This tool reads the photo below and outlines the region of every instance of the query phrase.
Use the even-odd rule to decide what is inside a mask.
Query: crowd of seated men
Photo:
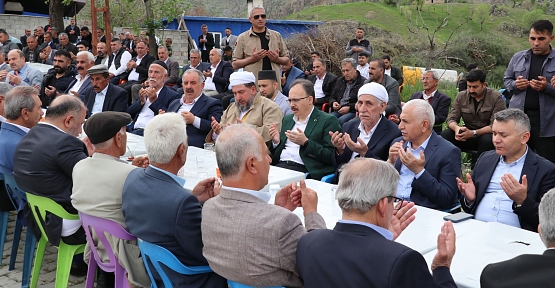
[[[211,35],[204,24],[199,49],[190,50],[190,61],[179,74],[179,63],[171,59],[171,39],[154,51],[149,51],[149,38],[126,33],[107,44],[103,29],[98,30],[97,56],[87,50],[91,36],[87,27],[77,27],[74,20],[60,35],[53,29],[36,28],[36,35],[26,35],[25,49],[10,44],[9,35],[0,29],[0,59],[7,59],[0,67],[0,173],[12,174],[20,187],[28,193],[52,199],[70,213],[81,212],[116,222],[140,239],[166,248],[188,267],[209,265],[214,272],[189,275],[167,272],[176,287],[227,287],[226,279],[252,286],[323,287],[456,287],[449,269],[455,250],[455,230],[447,221],[438,237],[438,250],[430,273],[421,254],[393,241],[414,219],[415,205],[445,211],[459,206],[480,221],[501,223],[539,233],[547,248],[555,247],[555,219],[554,210],[555,164],[534,152],[528,144],[535,128],[523,109],[507,108],[500,93],[488,87],[484,70],[472,69],[465,76],[466,90],[450,96],[438,91],[439,74],[431,70],[422,73],[423,91],[414,93],[406,103],[401,103],[399,70],[391,65],[391,57],[373,58],[360,27],[346,49],[348,57],[335,64],[341,67],[341,77],[331,74],[323,54],[314,50],[308,69],[297,68],[279,33],[267,28],[264,8],[256,7],[249,16],[253,27],[237,36],[226,30],[226,53],[210,44]],[[303,181],[283,186],[275,196],[275,204],[269,204],[270,194],[259,191],[268,183],[269,165],[306,173],[306,177],[319,180],[332,174],[342,215],[334,230],[328,230],[317,208],[318,196]],[[205,143],[214,143],[221,180],[214,177],[202,180],[190,191],[183,189],[186,179],[176,176],[187,160],[188,146],[203,147]],[[151,287],[136,242],[111,240],[131,287]],[[44,228],[52,243],[84,244],[87,240],[80,220],[66,221],[51,215]],[[481,280],[494,288],[503,269],[516,269],[515,263],[545,263],[554,257],[550,251],[536,259],[524,258],[487,266]],[[126,151],[127,133],[143,136],[148,156],[135,157],[131,165],[118,160]],[[72,274],[84,274],[91,246],[87,246],[85,256],[73,259]],[[472,172],[461,176],[461,151],[473,151]],[[114,274],[100,271],[97,287],[113,287]],[[40,231],[27,205],[22,210],[32,232],[39,238]],[[53,68],[44,75],[28,63],[52,64]],[[269,47],[258,51],[245,50],[253,41]],[[302,206],[305,224],[292,211]],[[547,276],[533,279],[534,283],[550,283]],[[263,33],[273,41],[257,40]],[[161,277],[153,275],[157,285],[161,285]],[[366,258],[378,259],[371,265]]]

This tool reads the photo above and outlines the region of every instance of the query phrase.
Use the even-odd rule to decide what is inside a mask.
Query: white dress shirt
[[[118,76],[123,73],[127,70],[127,63],[131,60],[132,56],[131,55],[128,51],[124,51],[121,56],[120,61],[120,67],[116,69],[115,64],[115,55],[117,54],[114,54],[114,58],[108,69],[110,73],[115,74],[113,75]]]
[[[149,121],[155,116],[154,113],[149,107],[151,103],[148,96],[146,99],[145,103],[141,109],[136,122],[134,126],[134,129],[144,129]],[[162,88],[160,88],[160,89],[156,92],[157,98]]]
[[[325,77],[327,73],[320,79],[317,75],[316,78],[316,80],[314,85],[315,95],[316,98],[324,98],[325,96],[324,92],[323,91],[323,82]]]
[[[369,132],[370,133],[366,133],[363,125],[362,122],[360,123],[358,128],[360,132],[359,136],[364,143],[368,143],[376,129],[382,118],[381,116],[380,118],[376,124],[374,126]],[[358,153],[353,151],[351,158],[352,161],[356,156],[360,155]]]
[[[248,194],[258,198],[265,202],[268,202],[272,196],[270,192],[258,191],[246,189],[239,188],[233,187],[223,186],[220,188],[224,189],[239,192]]]
[[[128,81],[138,81],[140,76],[140,75],[136,70],[136,68],[133,68],[129,74],[128,77]],[[146,54],[142,56],[144,57],[139,58],[138,55],[136,61],[137,66],[140,65],[141,61],[146,55]]]
[[[81,87],[86,80],[87,79],[91,76],[88,74],[83,78],[81,80],[81,76],[82,75],[78,74],[74,77],[78,80],[75,83],[68,91],[73,91],[78,92]]]
[[[360,72],[361,76],[365,78],[365,79],[369,79],[369,65],[368,63],[364,66],[357,65],[357,70]]]
[[[205,79],[205,83],[204,90],[212,90],[216,91],[217,90],[215,85],[213,81],[213,77],[217,68],[221,62],[220,60],[216,66],[212,66],[211,64],[210,70],[212,74],[212,77],[209,77]]]
[[[91,116],[95,114],[96,113],[102,112],[103,108],[103,106],[106,96],[107,90],[109,86],[108,84],[101,92],[97,93],[96,92],[95,101],[93,107],[91,111]]]
[[[198,100],[202,95],[202,92],[200,95],[195,98],[192,102],[188,104],[184,102],[185,95],[180,99],[180,103],[181,105],[178,111],[176,112],[179,114],[181,114],[181,112],[190,112],[190,111],[194,106]],[[195,116],[195,118],[193,122],[193,126],[198,129],[200,129],[201,120],[199,117]]]
[[[299,153],[300,149],[300,145],[296,144],[292,142],[287,138],[286,139],[285,146],[280,156],[280,161],[292,161],[304,165],[304,163],[301,158]],[[313,107],[310,113],[303,122],[299,121],[298,116],[292,116],[295,123],[291,130],[297,132],[297,128],[304,132],[305,130],[311,115],[314,109]]]

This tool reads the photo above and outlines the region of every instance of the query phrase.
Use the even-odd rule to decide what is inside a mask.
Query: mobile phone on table
[[[446,221],[450,221],[454,223],[458,223],[469,219],[473,219],[474,215],[462,212],[459,212],[459,213],[448,215],[443,217],[444,220]]]

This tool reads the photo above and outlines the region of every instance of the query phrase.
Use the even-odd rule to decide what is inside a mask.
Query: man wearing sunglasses
[[[282,128],[281,133],[278,129],[276,124],[271,125],[269,131],[272,138],[272,146],[270,150],[273,152],[272,164],[276,166],[305,173],[308,172],[311,179],[321,179],[323,176],[334,173],[332,162],[334,147],[331,141],[330,131],[333,133],[342,130],[338,119],[332,115],[324,112],[318,109],[314,109],[314,86],[309,80],[303,79],[297,79],[292,83],[288,101],[294,115],[286,115],[282,121]]]
[[[296,256],[297,268],[305,288],[324,287],[456,287],[449,270],[455,251],[456,236],[452,223],[447,221],[443,226],[437,240],[437,252],[431,264],[432,276],[422,255],[416,251],[394,241],[399,235],[415,218],[414,203],[407,203],[394,196],[396,185],[400,177],[393,167],[382,161],[363,157],[347,164],[340,175],[336,198],[342,211],[342,219],[338,221],[334,229],[316,229],[304,235],[298,243]]]
[[[233,53],[233,60],[232,65],[235,70],[242,68],[246,71],[251,72],[257,77],[260,70],[273,70],[276,74],[276,79],[281,79],[280,70],[280,65],[287,65],[289,62],[289,53],[280,33],[266,27],[266,15],[263,7],[258,6],[252,9],[249,19],[252,24],[252,27],[238,36],[235,49]],[[281,85],[277,87],[281,91]]]

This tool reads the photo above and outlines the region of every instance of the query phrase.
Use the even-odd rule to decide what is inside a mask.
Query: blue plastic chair
[[[4,246],[4,245],[6,238],[8,226],[9,215],[9,211],[4,211],[0,212],[0,250],[3,254]],[[0,180],[4,180],[3,174],[0,174]],[[12,204],[15,208],[15,205],[13,205],[13,201],[8,193],[9,198],[12,203]],[[2,257],[0,257],[0,264],[1,266]],[[11,257],[16,257],[14,256],[13,256],[13,252]]]
[[[229,280],[227,280],[227,281],[229,288],[256,288],[253,286],[249,286],[242,284]],[[261,287],[264,288],[285,288],[282,286],[264,286],[266,287]]]
[[[328,174],[330,175],[323,176],[320,181],[323,182],[327,183],[331,183],[333,179],[334,175],[335,174]]]
[[[31,231],[28,229],[26,233],[24,252],[24,257],[22,273],[22,287],[29,287],[29,283],[34,256],[34,252],[36,245],[36,239]],[[6,190],[10,196],[15,195],[18,200],[12,201],[15,207],[19,207],[16,209],[21,210],[21,205],[26,205],[26,197],[23,191],[18,186],[14,179],[13,175],[1,174],[4,179]],[[27,227],[23,217],[23,212],[19,211],[16,223],[10,258],[9,271],[14,269],[21,234],[23,227]]]
[[[192,275],[212,272],[212,269],[208,266],[196,266],[188,267],[183,264],[168,250],[160,246],[145,241],[141,239],[137,239],[142,258],[149,277],[151,281],[151,288],[157,288],[156,281],[151,271],[149,263],[151,263],[155,270],[161,278],[163,283],[166,288],[173,287],[172,283],[162,268],[161,264],[169,268],[178,273],[186,275]]]

